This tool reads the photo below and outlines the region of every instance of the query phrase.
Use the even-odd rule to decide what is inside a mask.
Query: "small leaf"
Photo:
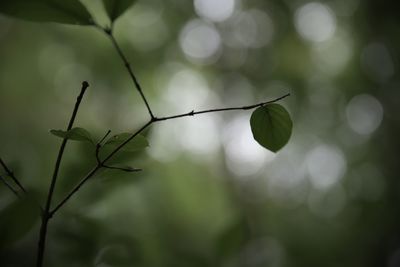
[[[114,21],[128,9],[136,0],[103,0],[103,3],[106,11],[111,21]]]
[[[142,135],[138,135],[121,148],[124,151],[131,152],[141,150],[149,146],[149,144],[146,138]],[[106,145],[117,147],[123,143],[132,136],[132,133],[120,133],[122,134],[115,135],[108,140],[105,144]]]
[[[270,104],[258,108],[253,112],[250,121],[250,123],[254,139],[261,145],[267,149],[271,151],[276,152],[286,145],[290,138],[292,130],[292,121],[289,114],[286,109],[282,106],[278,104]]]
[[[86,141],[91,143],[94,144],[94,143],[93,139],[91,135],[86,129],[78,127],[75,127],[68,131],[58,130],[50,130],[51,133],[57,137],[66,138],[70,140],[79,141]]]
[[[40,218],[40,212],[39,207],[35,206],[36,202],[28,196],[24,196],[22,199],[18,199],[2,210],[0,212],[0,247],[9,245],[17,241],[25,236],[33,227]]]
[[[67,24],[71,24],[88,25],[93,24],[91,16],[89,13],[79,0],[0,0],[0,13],[26,20],[37,22],[53,22]]]

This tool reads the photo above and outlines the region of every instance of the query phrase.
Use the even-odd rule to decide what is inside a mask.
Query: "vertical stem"
[[[42,267],[43,265],[44,255],[45,249],[45,245],[47,233],[47,229],[49,220],[49,217],[44,214],[46,213],[43,213],[42,217],[42,221],[40,231],[40,236],[38,246],[37,258],[36,267]]]
[[[42,213],[42,222],[40,230],[39,243],[38,242],[37,260],[36,267],[42,267],[43,263],[45,248],[47,231],[48,223],[52,216],[50,212],[51,204],[53,195],[57,180],[59,170],[64,152],[68,139],[64,138],[61,144],[57,157],[51,182],[48,193],[44,211]],[[81,91],[77,98],[73,112],[67,127],[67,131],[71,130],[76,117],[79,106],[82,100],[84,94],[89,85],[85,80],[82,84]]]

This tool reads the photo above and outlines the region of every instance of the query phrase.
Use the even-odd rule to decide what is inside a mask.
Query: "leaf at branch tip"
[[[106,11],[109,17],[112,22],[114,21],[128,9],[136,0],[103,0],[103,3]]]
[[[26,20],[37,22],[53,22],[67,24],[88,25],[93,24],[91,15],[79,0],[0,0],[0,13]]]
[[[289,140],[291,135],[292,129],[292,121],[289,114],[286,109],[282,106],[278,104],[270,104],[265,106],[257,108],[252,114],[250,121],[250,123],[254,139],[261,145],[272,152],[276,152],[285,146]]]
[[[93,139],[91,135],[86,129],[78,127],[75,127],[68,131],[58,130],[49,130],[51,131],[49,132],[58,137],[65,138],[76,141],[85,141],[94,144],[94,143]]]
[[[149,146],[148,140],[142,135],[139,134],[120,149],[124,151],[131,152],[141,150]],[[124,143],[124,142],[132,136],[132,133],[123,133],[112,136],[105,144],[106,145],[117,147]]]

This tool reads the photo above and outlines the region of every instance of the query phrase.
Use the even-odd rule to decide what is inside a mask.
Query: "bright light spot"
[[[293,145],[279,153],[279,154],[267,168],[265,173],[267,186],[268,195],[272,198],[273,201],[282,205],[287,208],[292,208],[301,204],[305,198],[308,190],[308,182],[305,178],[305,167],[302,163],[303,160],[299,149],[293,149]]]
[[[217,117],[213,116],[205,116],[197,118],[191,118],[181,121],[176,127],[181,130],[180,135],[179,142],[183,149],[189,153],[198,154],[210,154],[218,152],[220,142],[219,141],[219,133],[218,128]]]
[[[255,102],[253,92],[254,92],[254,88],[248,79],[240,73],[235,72],[229,73],[221,76],[219,82],[221,83],[221,87],[223,87],[223,95],[230,95],[224,100],[224,104],[227,106],[233,106],[249,104]]]
[[[336,19],[331,9],[327,6],[321,3],[316,2],[312,2],[304,5],[296,11],[295,16],[295,25],[298,32],[303,38],[309,41],[314,42],[320,42],[325,41],[329,39],[334,35],[336,27]]]
[[[322,217],[331,218],[335,216],[343,209],[346,204],[346,194],[342,186],[337,186],[327,191],[312,191],[309,196],[308,203],[309,209],[314,213]]]
[[[242,47],[259,48],[264,46],[268,44],[272,40],[274,33],[274,25],[272,20],[268,14],[260,10],[252,9],[253,10],[245,11],[241,12],[234,16],[231,20],[227,21],[226,28],[224,31],[224,41],[228,46],[235,47]]]
[[[149,152],[151,156],[161,161],[169,160],[169,154],[172,153],[174,158],[177,153],[182,150],[193,154],[211,154],[216,152],[219,148],[219,143],[218,118],[216,115],[210,116],[202,115],[191,118],[176,120],[169,124],[171,127],[160,124],[161,129],[154,131],[162,133],[152,135],[156,143],[154,146],[160,145],[161,149],[156,148],[152,148]],[[170,65],[168,70],[169,78],[163,81],[168,85],[162,96],[163,110],[168,113],[182,113],[203,108],[208,107],[218,100],[216,96],[209,88],[206,80],[197,72],[181,65]]]
[[[346,115],[348,123],[352,130],[362,135],[367,135],[373,133],[379,126],[383,118],[383,108],[379,101],[374,97],[370,95],[365,94],[361,94],[356,96],[351,99],[346,108]]]
[[[210,20],[216,22],[220,22],[225,20],[230,17],[233,13],[235,8],[235,0],[195,0],[194,3],[195,9],[197,14],[202,17]]]
[[[254,140],[249,124],[249,118],[245,114],[236,118],[224,127],[223,139],[225,142],[226,163],[230,171],[239,176],[250,176],[255,174],[261,170],[265,163],[274,160],[275,154],[263,148]]]
[[[395,73],[393,60],[388,50],[385,45],[378,43],[372,43],[365,48],[362,53],[361,58],[362,65],[369,76],[378,82],[382,82],[386,81]]]
[[[184,69],[177,72],[172,76],[168,82],[166,90],[162,97],[166,101],[173,107],[175,111],[188,112],[193,109],[198,107],[209,100],[209,96],[212,95],[209,88],[206,80],[198,73],[189,69]]]
[[[150,141],[150,147],[146,150],[151,157],[159,161],[164,162],[170,162],[175,160],[181,151],[178,141],[178,136],[182,136],[177,130],[176,124],[168,123],[163,123],[158,125],[156,130],[151,132]]]
[[[124,35],[136,49],[143,51],[147,51],[155,49],[159,47],[164,44],[168,37],[169,32],[165,22],[164,22],[162,17],[163,9],[163,5],[158,5],[157,7],[142,5],[144,4],[139,4],[134,7],[127,12],[130,13],[122,23],[126,23],[126,26],[121,28],[124,32],[123,37]]]
[[[192,20],[185,25],[180,34],[179,40],[180,46],[184,53],[188,59],[197,63],[203,63],[203,64],[216,62],[215,61],[221,46],[221,40],[220,35],[214,26],[206,23],[200,20]]]
[[[319,145],[311,150],[306,156],[306,164],[310,177],[311,182],[315,188],[320,189],[326,189],[336,184],[344,174],[346,170],[346,160],[342,152],[337,148],[332,146],[324,145]]]
[[[326,73],[335,75],[342,71],[350,59],[352,52],[350,41],[348,38],[337,37],[325,42],[321,43],[313,48],[314,53],[313,58],[317,66],[317,69],[320,69]]]

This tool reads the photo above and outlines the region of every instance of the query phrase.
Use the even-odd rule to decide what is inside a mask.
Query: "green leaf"
[[[149,146],[148,140],[142,135],[139,134],[120,149],[123,151],[131,152],[141,150]],[[115,135],[108,140],[105,144],[105,145],[112,146],[116,147],[119,146],[132,136],[132,133],[120,133],[122,134]]]
[[[103,0],[103,3],[106,11],[111,21],[114,21],[128,9],[136,0]]]
[[[276,152],[286,145],[290,138],[292,130],[292,121],[289,114],[286,109],[282,106],[278,104],[270,104],[258,108],[253,112],[250,121],[250,123],[254,139],[261,145],[267,149],[271,151]]]
[[[93,139],[91,135],[86,129],[78,127],[75,127],[68,131],[58,130],[49,130],[51,131],[49,132],[58,137],[65,138],[76,141],[86,141],[91,143],[94,144],[94,143]]]
[[[37,22],[53,22],[67,24],[89,25],[93,24],[91,16],[89,13],[79,0],[0,0],[0,13],[26,20]]]
[[[39,208],[35,204],[37,203],[30,197],[24,196],[23,198],[19,199],[12,203],[2,210],[0,212],[0,247],[4,246],[8,246],[24,237],[33,227],[40,218],[40,212]]]

